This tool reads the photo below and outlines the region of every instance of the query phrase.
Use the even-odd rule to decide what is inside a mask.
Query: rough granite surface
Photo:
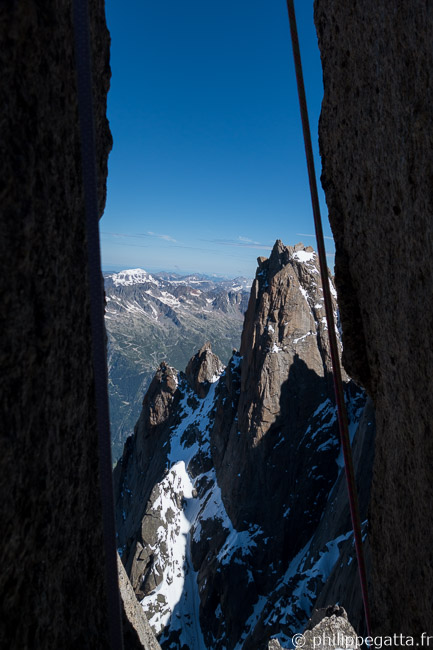
[[[433,156],[433,82],[433,4],[422,0],[366,0],[362,3],[339,0],[315,0],[315,17],[324,74],[324,96],[320,126],[320,140],[323,169],[322,183],[325,190],[336,247],[335,278],[342,322],[345,366],[348,373],[364,385],[372,397],[376,408],[377,434],[370,517],[371,529],[373,620],[375,634],[402,633],[415,636],[433,628],[433,528],[431,519],[433,451],[431,369],[433,365]]]
[[[298,633],[293,636],[293,643],[295,648],[306,650],[316,650],[319,648],[333,650],[342,650],[350,648],[355,650],[362,645],[361,639],[351,624],[344,608],[337,605],[333,605],[326,608],[315,609],[306,629],[303,633]],[[268,643],[266,650],[282,650],[283,647],[277,638],[272,638]]]
[[[222,372],[223,367],[221,362],[217,356],[212,352],[210,342],[206,342],[193,358],[192,357],[187,366],[185,372],[186,377],[191,387],[200,398],[204,398],[207,394],[212,381]]]
[[[315,650],[318,648],[325,648],[332,650],[351,648],[355,649],[361,647],[362,643],[355,630],[351,624],[344,608],[337,605],[333,605],[326,608],[315,610],[303,635],[301,640],[302,646],[305,650]]]
[[[287,527],[293,526],[306,510],[320,510],[326,500],[327,488],[322,492],[323,504],[317,496],[318,486],[316,482],[310,504],[308,481],[301,487],[297,486],[299,455],[294,453],[305,433],[307,420],[327,398],[333,399],[331,367],[327,330],[317,256],[311,247],[305,248],[301,243],[292,248],[277,240],[269,259],[261,258],[251,292],[242,335],[240,353],[242,357],[240,392],[238,399],[237,416],[229,426],[226,421],[229,414],[227,400],[221,399],[217,410],[216,425],[212,435],[212,442],[220,452],[221,457],[215,456],[218,479],[229,515],[236,526],[244,521],[254,520],[275,532],[281,520],[279,509],[286,498],[286,492],[292,492],[296,506],[290,501],[291,513],[286,519]],[[295,554],[308,540],[312,530],[307,525],[293,540]],[[291,444],[273,453],[274,445],[279,438],[287,439]],[[287,486],[280,479],[287,473],[296,484]],[[323,453],[318,466],[331,464]],[[339,437],[336,425],[327,435]],[[243,477],[240,481],[235,478],[239,473]]]
[[[143,610],[138,602],[131,584],[119,556],[117,555],[118,578],[119,580],[120,594],[123,602],[124,614],[125,646],[125,650],[141,649],[148,650],[161,650],[159,643],[157,642],[148,622]],[[129,637],[125,636],[129,633]]]
[[[93,394],[83,206],[72,25],[72,2],[64,0],[24,0],[0,2],[0,257],[4,269],[0,277],[0,366],[2,370],[0,381],[2,424],[0,435],[0,477],[1,501],[0,644],[9,650],[33,648],[56,649],[107,648],[106,595],[94,399]],[[109,85],[109,39],[102,0],[90,2],[93,49],[100,212],[104,208],[108,153],[112,145],[106,116],[106,97]]]

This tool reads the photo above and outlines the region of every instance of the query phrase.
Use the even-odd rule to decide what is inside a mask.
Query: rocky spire
[[[279,239],[275,244],[269,259],[259,257],[256,277],[253,284],[242,337],[241,353],[243,357],[242,392],[239,408],[240,430],[254,432],[255,445],[281,414],[281,385],[288,380],[291,369],[302,366],[311,371],[319,378],[330,377],[331,366],[325,313],[318,258],[313,249],[298,243],[295,247],[285,246]],[[304,407],[316,399],[317,395],[304,393],[303,400]],[[299,380],[295,379],[298,386],[291,386],[289,392],[293,395],[299,393]],[[334,312],[336,316],[335,291],[331,282]]]
[[[146,511],[146,504],[154,487],[163,477],[166,465],[166,456],[161,450],[169,440],[170,429],[176,421],[176,412],[180,396],[178,389],[178,378],[176,370],[162,362],[155,375],[144,398],[140,417],[135,427],[134,434],[127,439],[122,456],[115,468],[113,474],[118,545],[135,591],[139,590],[139,583],[134,565],[135,558],[140,554],[144,543],[141,523]]]
[[[210,386],[222,372],[223,366],[219,358],[212,352],[210,342],[206,342],[203,346],[189,362],[185,372],[188,383],[200,398],[204,398],[207,394]]]

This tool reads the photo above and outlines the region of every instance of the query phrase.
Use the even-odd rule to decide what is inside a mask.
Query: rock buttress
[[[226,446],[215,458],[218,478],[229,514],[235,526],[242,527],[243,520],[252,521],[270,529],[282,523],[288,526],[306,511],[320,507],[320,496],[314,506],[309,502],[308,491],[312,484],[307,478],[308,468],[301,466],[307,456],[300,450],[309,425],[308,420],[326,400],[332,400],[331,372],[323,298],[317,257],[312,248],[303,246],[287,247],[277,241],[269,259],[260,258],[256,278],[253,284],[241,342],[240,384],[235,417],[227,436],[227,399],[219,405],[213,440],[216,449],[221,448],[221,439],[227,440]],[[289,542],[288,555],[301,548],[311,530],[306,524],[301,532]],[[334,464],[334,472],[321,472],[317,467],[317,476],[310,496],[316,501],[320,477],[326,475],[326,481],[334,482],[338,466]],[[319,462],[331,467],[336,452],[330,446]],[[291,515],[282,520],[280,509],[287,500],[286,495],[291,493],[295,501],[285,506],[291,510]],[[326,436],[334,435],[338,447],[338,435],[334,421],[326,432]],[[306,482],[306,490],[300,489],[301,475]],[[323,496],[328,493],[329,486],[323,485]],[[311,526],[315,526],[315,516],[311,515]]]
[[[177,423],[177,406],[179,398],[177,371],[163,362],[157,371],[144,398],[141,413],[133,434],[126,441],[123,454],[116,466],[113,474],[115,499],[116,527],[119,547],[122,555],[122,560],[129,573],[132,585],[137,594],[142,596],[141,585],[145,571],[144,567],[150,563],[152,554],[149,539],[157,529],[159,524],[156,518],[146,517],[146,508],[153,489],[164,477],[166,465],[166,446],[169,441],[170,428]]]
[[[433,628],[433,528],[431,521],[433,448],[431,370],[433,363],[433,300],[433,159],[433,85],[430,77],[433,66],[433,5],[422,0],[405,3],[398,0],[370,0],[360,3],[348,3],[341,0],[316,0],[315,17],[323,66],[324,94],[320,124],[320,139],[323,168],[322,183],[325,190],[336,247],[335,275],[343,332],[344,358],[347,372],[365,386],[375,402],[377,425],[377,437],[371,507],[372,592],[375,633],[416,635]]]

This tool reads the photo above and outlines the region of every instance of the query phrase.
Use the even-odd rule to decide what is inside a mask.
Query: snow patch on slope
[[[313,252],[302,251],[298,251],[294,253],[292,257],[296,260],[303,263],[313,261],[315,257],[315,253]]]
[[[170,441],[170,450],[167,457],[167,474],[158,485],[159,494],[154,503],[152,508],[161,520],[161,525],[158,530],[158,541],[154,549],[157,564],[163,574],[162,583],[140,602],[156,635],[162,634],[161,642],[168,639],[171,633],[179,634],[179,643],[195,650],[202,650],[206,649],[199,621],[199,598],[197,576],[192,564],[190,550],[191,537],[200,511],[209,493],[199,498],[195,489],[196,484],[204,476],[202,474],[193,478],[188,471],[189,463],[199,451],[203,455],[210,454],[209,430],[211,422],[211,414],[215,401],[215,392],[218,379],[211,385],[207,397],[196,404],[197,398],[187,386],[185,381],[178,377],[178,383],[184,395],[180,403],[182,421],[174,428]],[[188,434],[191,426],[199,433],[191,445]],[[227,514],[218,506],[222,519],[228,520]],[[213,488],[219,490],[214,476],[208,476],[214,480]]]
[[[149,616],[149,621],[152,627],[157,633],[161,632],[169,620],[174,608],[181,598],[184,589],[185,577],[186,549],[186,539],[190,524],[183,510],[179,508],[179,494],[182,499],[191,498],[193,486],[187,473],[184,461],[180,462],[174,465],[159,485],[159,496],[155,501],[152,509],[165,525],[161,525],[158,529],[158,544],[154,549],[157,553],[157,548],[162,543],[167,545],[168,556],[164,558],[163,573],[163,579],[159,586],[141,602],[143,609]]]
[[[210,431],[213,419],[218,379],[210,386],[207,397],[199,401],[183,379],[179,377],[179,388],[184,394],[180,402],[181,421],[173,430],[170,440],[170,450],[167,456],[167,472],[164,478],[158,485],[158,495],[153,504],[152,510],[161,521],[161,525],[158,529],[158,541],[154,548],[155,564],[163,575],[162,583],[140,602],[155,633],[160,636],[161,643],[168,640],[173,632],[179,635],[179,643],[194,650],[206,650],[199,622],[199,600],[198,577],[192,565],[190,547],[192,543],[199,543],[203,533],[203,527],[207,519],[217,523],[225,533],[225,539],[216,558],[217,562],[223,566],[234,562],[243,564],[257,545],[258,538],[263,536],[263,530],[256,525],[240,532],[234,528],[225,508],[214,468],[193,476],[188,470],[189,465],[199,453],[202,458],[210,455]],[[234,367],[240,363],[240,357],[234,357]],[[201,484],[206,486],[204,490],[197,487]]]

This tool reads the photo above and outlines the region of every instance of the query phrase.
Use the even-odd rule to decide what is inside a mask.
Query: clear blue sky
[[[108,196],[106,210],[101,222],[103,269],[135,268],[254,276],[257,256],[267,256],[277,237],[292,245],[300,241],[315,246],[314,232],[285,0],[175,0],[132,0],[127,3],[107,0],[107,18],[112,40],[111,56],[112,80],[107,111],[115,144],[109,160]],[[313,18],[313,0],[297,0],[296,9],[318,177],[321,171],[316,132],[322,96],[322,75]],[[320,192],[326,235],[331,235],[326,216],[326,204]],[[328,252],[333,253],[333,241],[327,238]]]

